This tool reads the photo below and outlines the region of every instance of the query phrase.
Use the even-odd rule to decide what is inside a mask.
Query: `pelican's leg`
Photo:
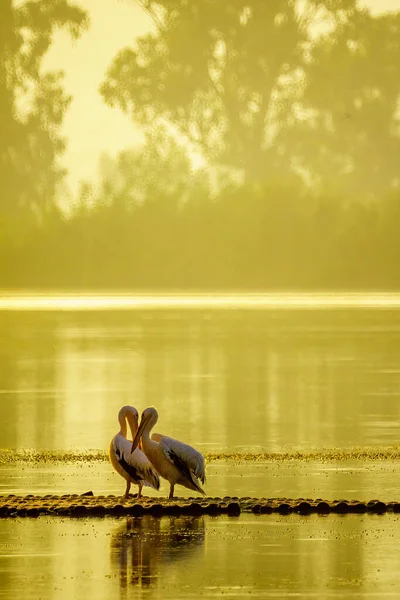
[[[125,494],[125,498],[128,499],[129,497],[129,493],[131,485],[131,483],[128,479],[127,481],[127,484]]]
[[[170,484],[170,490],[169,499],[173,499],[174,489],[174,484]]]
[[[138,495],[137,497],[138,499],[142,497],[142,492],[143,484],[139,483]]]

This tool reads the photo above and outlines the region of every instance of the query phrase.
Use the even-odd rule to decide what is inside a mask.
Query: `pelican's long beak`
[[[148,417],[146,420],[142,416],[141,422],[138,428],[132,444],[131,451],[132,454],[139,444],[143,431],[148,421]]]
[[[135,430],[137,433],[139,426],[139,419],[136,419],[135,424]],[[137,447],[142,450],[142,441],[143,440],[139,439],[139,442]]]

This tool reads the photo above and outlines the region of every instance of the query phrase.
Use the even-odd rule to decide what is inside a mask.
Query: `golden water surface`
[[[1,297],[0,303],[0,494],[69,493],[122,494],[124,484],[104,458],[109,441],[117,430],[117,412],[123,404],[131,404],[142,410],[151,404],[159,408],[157,430],[187,442],[204,452],[208,459],[207,493],[212,496],[318,497],[398,500],[400,395],[400,298],[388,295],[252,296],[131,297],[125,296],[26,296],[15,294]],[[243,598],[397,598],[400,582],[396,540],[400,532],[400,518],[395,514],[380,516],[366,515],[291,517],[243,515],[237,519],[225,517],[99,520],[0,519],[0,598],[56,600],[66,598]]]
[[[90,296],[80,298],[76,296],[2,296],[0,316],[0,447],[21,450],[106,450],[110,437],[117,431],[117,412],[124,403],[136,406],[140,413],[146,406],[153,405],[160,411],[157,429],[198,446],[204,452],[264,451],[269,452],[392,445],[397,444],[400,419],[400,297],[387,295],[364,296],[352,294],[345,296],[326,295],[314,296],[279,295],[162,297]]]

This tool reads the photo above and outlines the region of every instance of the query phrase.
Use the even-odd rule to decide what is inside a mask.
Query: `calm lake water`
[[[324,599],[380,600],[384,598],[398,598],[400,583],[398,540],[400,533],[400,518],[395,515],[378,516],[358,515],[320,517],[269,516],[230,518],[192,517],[88,520],[84,521],[51,519],[0,521],[0,598],[23,600],[96,600],[151,598],[158,599],[196,598],[212,599],[219,598]]]
[[[80,305],[67,298],[59,311],[56,303],[42,305],[37,297],[30,304],[43,310],[0,310],[0,447],[44,449],[105,449],[117,428],[117,412],[123,404],[133,404],[140,412],[148,405],[157,406],[160,416],[157,429],[206,450],[260,449],[275,451],[290,448],[346,447],[397,443],[399,439],[400,413],[400,308],[396,307],[397,297],[354,297],[328,296],[317,303],[313,296],[289,297],[286,302],[255,297],[250,307],[243,302],[210,305],[210,299],[192,307],[192,303],[151,304],[151,296],[136,309],[125,310],[120,298],[117,310],[100,310],[108,304],[90,297]]]
[[[158,408],[160,418],[156,429],[187,442],[204,451],[273,451],[398,445],[400,418],[400,296],[298,296],[238,297],[96,297],[0,297],[0,449],[67,450],[107,450],[111,438],[118,429],[117,412],[123,404],[133,404],[140,411],[151,404]],[[60,519],[0,520],[0,598],[19,600],[75,598],[214,598],[218,596],[272,598],[397,598],[400,587],[400,565],[397,555],[400,518],[390,514],[379,517],[368,515],[291,517],[242,515],[239,519],[220,518],[67,520]],[[218,496],[228,495],[398,499],[399,464],[391,461],[329,463],[301,461],[235,464],[224,460],[208,465],[207,494]],[[125,484],[107,463],[73,465],[3,465],[0,469],[0,494],[57,493],[122,493]]]

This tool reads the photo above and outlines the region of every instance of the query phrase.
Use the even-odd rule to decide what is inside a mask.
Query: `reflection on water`
[[[123,525],[118,526],[111,539],[111,560],[113,565],[117,567],[121,586],[134,585],[144,587],[148,587],[157,582],[160,566],[165,563],[171,565],[179,561],[183,561],[179,568],[188,568],[187,563],[198,558],[199,551],[203,550],[205,535],[204,517],[167,517],[162,519],[147,516],[138,518],[128,518]]]
[[[156,405],[160,413],[159,429],[206,451],[252,448],[275,452],[287,447],[306,449],[329,446],[342,447],[397,443],[400,418],[400,310],[342,308],[322,311],[271,309],[266,311],[205,309],[197,311],[177,310],[97,311],[76,312],[50,311],[34,312],[0,311],[0,438],[2,447],[46,449],[105,449],[117,429],[117,413],[122,404],[133,404],[140,410],[149,405]]]
[[[291,517],[242,515],[239,519],[204,517],[204,523],[194,523],[186,538],[177,531],[172,531],[172,522],[168,519],[144,526],[131,520],[130,530],[125,519],[118,524],[112,519],[94,520],[28,519],[0,520],[0,600],[33,600],[89,600],[153,598],[157,600],[192,598],[214,599],[220,597],[298,598],[304,600],[315,598],[374,600],[399,597],[400,575],[398,552],[400,516],[388,514],[382,517],[366,515]]]

